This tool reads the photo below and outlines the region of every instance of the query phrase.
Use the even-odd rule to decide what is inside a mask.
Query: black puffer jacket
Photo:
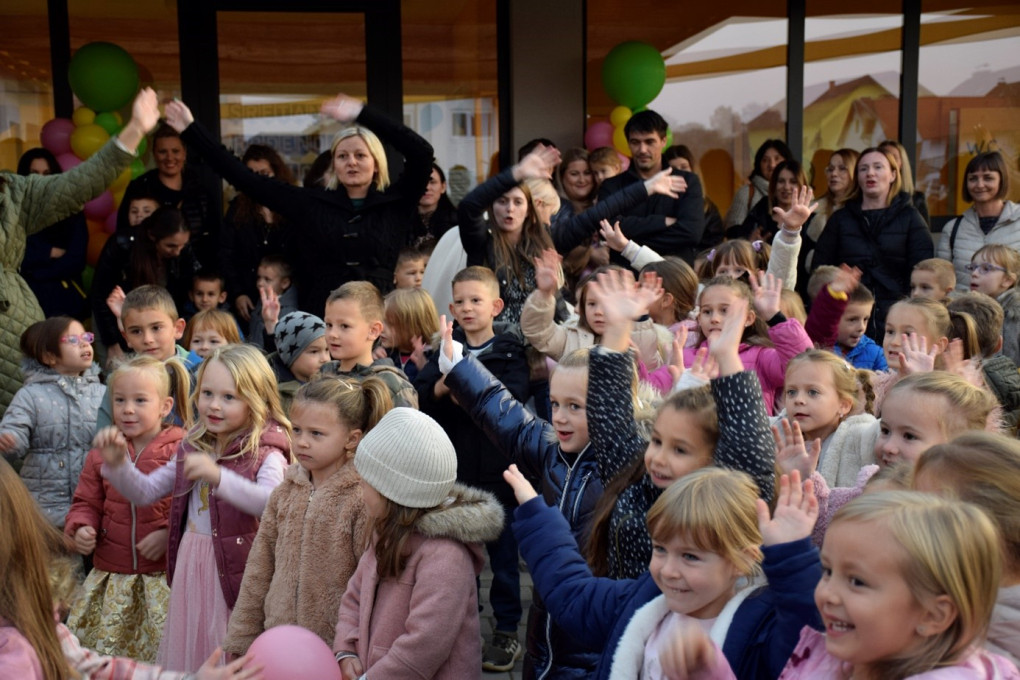
[[[392,276],[398,253],[410,240],[413,228],[408,216],[424,191],[430,176],[433,150],[429,143],[411,130],[366,106],[356,121],[372,130],[381,140],[390,144],[405,157],[404,169],[398,180],[381,192],[372,186],[361,207],[355,207],[342,185],[335,190],[292,186],[251,172],[241,161],[220,145],[199,122],[192,123],[181,135],[191,149],[202,155],[223,178],[264,206],[286,217],[290,223],[297,260],[299,309],[322,316],[329,292],[347,281],[368,280],[386,293],[392,286]]]
[[[514,463],[539,489],[548,505],[558,507],[570,525],[580,551],[586,545],[596,503],[604,490],[598,475],[594,452],[590,444],[578,455],[564,454],[556,442],[552,425],[534,416],[473,356],[465,356],[446,377],[451,393],[507,459],[507,464]],[[549,620],[544,606],[536,595],[529,614],[525,662],[526,676],[554,679],[591,677],[599,652],[581,647]]]
[[[920,261],[934,257],[934,247],[930,231],[913,205],[909,195],[901,191],[873,224],[863,213],[860,200],[848,202],[830,217],[815,249],[812,267],[845,264],[859,268],[862,272],[861,282],[874,293],[876,300],[869,335],[880,343],[887,311],[896,301],[909,294],[909,280],[912,269]]]

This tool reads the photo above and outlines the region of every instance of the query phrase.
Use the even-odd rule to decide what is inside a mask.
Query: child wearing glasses
[[[1008,246],[999,244],[988,244],[976,251],[967,267],[970,273],[970,290],[984,293],[999,301],[1004,313],[1002,353],[1015,362],[1020,362],[1020,293],[1015,286],[1020,278],[1020,252]]]
[[[0,423],[0,452],[17,468],[20,462],[20,474],[27,488],[51,523],[62,529],[90,445],[104,388],[99,381],[99,368],[93,362],[92,333],[87,333],[81,323],[71,317],[57,316],[31,325],[20,337],[20,347],[24,356],[21,367],[25,385],[15,394]]]

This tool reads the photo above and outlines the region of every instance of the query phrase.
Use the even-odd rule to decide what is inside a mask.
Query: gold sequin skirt
[[[151,574],[122,574],[93,569],[86,578],[81,593],[71,610],[67,623],[68,627],[77,635],[83,646],[104,655],[125,656],[147,663],[155,662],[167,614],[170,590],[163,572]]]

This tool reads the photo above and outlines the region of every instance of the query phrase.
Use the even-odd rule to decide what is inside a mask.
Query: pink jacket
[[[481,664],[481,639],[475,579],[483,564],[481,542],[495,539],[500,533],[504,518],[502,508],[491,494],[457,484],[452,493],[455,498],[423,515],[416,524],[416,531],[407,541],[408,559],[398,578],[379,579],[374,545],[364,552],[341,600],[333,651],[355,653],[370,678],[431,678],[437,680],[459,680],[479,677]]]
[[[809,627],[805,627],[802,631],[800,640],[784,670],[780,675],[779,680],[790,680],[849,677],[847,664],[829,655],[825,648],[825,635]],[[935,669],[908,677],[918,680],[1020,680],[1020,674],[1015,666],[1004,658],[981,649],[976,649],[957,665]]]
[[[785,372],[790,359],[804,351],[813,348],[813,344],[800,322],[795,319],[789,319],[769,328],[769,337],[775,347],[766,347],[755,345],[741,344],[739,350],[741,360],[746,370],[754,370],[760,381],[767,411],[773,415],[775,396],[785,385]],[[685,366],[692,366],[698,348],[689,347],[684,349],[684,358]],[[698,347],[708,345],[703,341]]]

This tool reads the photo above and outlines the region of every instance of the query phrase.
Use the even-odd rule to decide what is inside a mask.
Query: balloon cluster
[[[613,147],[622,156],[629,158],[630,152],[624,128],[633,113],[644,109],[660,92],[665,83],[666,71],[665,63],[660,53],[654,46],[638,41],[629,41],[618,44],[608,53],[602,67],[602,84],[609,97],[619,104],[611,111],[609,121],[600,120],[590,123],[584,138],[586,148],[590,150],[607,146]],[[672,133],[670,129],[667,133],[667,146],[672,145]]]
[[[123,126],[124,120],[119,110],[130,104],[139,88],[138,68],[131,56],[119,46],[104,42],[92,42],[81,47],[71,59],[68,76],[73,92],[83,104],[73,112],[72,118],[54,118],[43,126],[40,134],[42,146],[54,154],[62,170],[66,172],[94,154]],[[116,229],[117,211],[128,183],[146,170],[141,159],[136,159],[101,195],[85,204],[84,210],[89,228],[88,264],[94,266],[106,240]],[[143,137],[138,150],[139,156],[145,152],[146,141]]]

